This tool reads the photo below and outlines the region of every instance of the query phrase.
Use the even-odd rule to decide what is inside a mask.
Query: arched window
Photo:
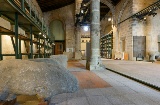
[[[50,27],[49,27],[52,34],[54,35],[56,41],[57,40],[65,40],[65,37],[63,23],[59,20],[54,20],[50,23]]]

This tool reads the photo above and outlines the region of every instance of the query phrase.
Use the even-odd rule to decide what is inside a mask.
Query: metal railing
[[[21,10],[25,13],[31,18],[31,21],[32,19],[34,23],[40,28],[43,33],[43,34],[47,34],[47,30],[48,30],[46,25],[43,23],[45,23],[43,18],[39,12],[36,5],[34,4],[32,0],[9,0],[12,1],[12,4],[13,2],[15,6],[16,4],[19,8]]]

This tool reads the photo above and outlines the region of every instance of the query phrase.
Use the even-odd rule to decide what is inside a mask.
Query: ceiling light
[[[87,26],[85,26],[83,27],[84,31],[88,31],[89,29],[89,27]]]
[[[110,17],[109,16],[108,21],[111,21],[113,19]]]
[[[82,11],[81,9],[81,13],[84,13],[83,9]]]

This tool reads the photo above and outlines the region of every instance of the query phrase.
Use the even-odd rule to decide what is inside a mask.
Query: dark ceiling
[[[75,0],[37,0],[38,3],[43,13],[44,12],[45,12],[57,9],[71,4],[75,2]]]
[[[43,13],[44,12],[45,12],[61,8],[68,5],[75,3],[75,0],[37,0],[38,3]],[[104,17],[110,10],[108,6],[102,3],[100,3],[100,19],[103,19]],[[89,13],[90,15],[89,7],[87,7],[88,11],[87,14],[82,14],[84,15],[83,18],[83,23],[90,20],[89,17],[90,19]],[[109,0],[114,6],[118,4],[120,1],[121,0]],[[85,4],[89,2],[91,0],[83,0],[81,5],[82,7],[82,4]],[[79,13],[78,15],[77,13],[77,16],[81,16],[83,15]]]
[[[45,12],[57,9],[71,4],[75,2],[75,0],[37,0],[38,3],[42,11]],[[118,3],[119,3],[120,0],[111,0],[112,4],[115,5]],[[101,4],[103,7],[102,7],[103,9],[102,10],[106,9],[106,11],[110,11],[108,9],[110,8],[104,8],[104,7],[105,6]],[[90,0],[83,0],[84,2],[88,2]]]

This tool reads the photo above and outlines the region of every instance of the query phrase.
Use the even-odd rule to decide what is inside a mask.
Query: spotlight
[[[151,12],[147,15],[150,16],[152,15],[153,17],[158,14],[154,12]]]
[[[158,14],[154,12],[155,13],[152,13],[153,18],[154,16]]]
[[[40,31],[39,35],[43,34],[41,33]]]

